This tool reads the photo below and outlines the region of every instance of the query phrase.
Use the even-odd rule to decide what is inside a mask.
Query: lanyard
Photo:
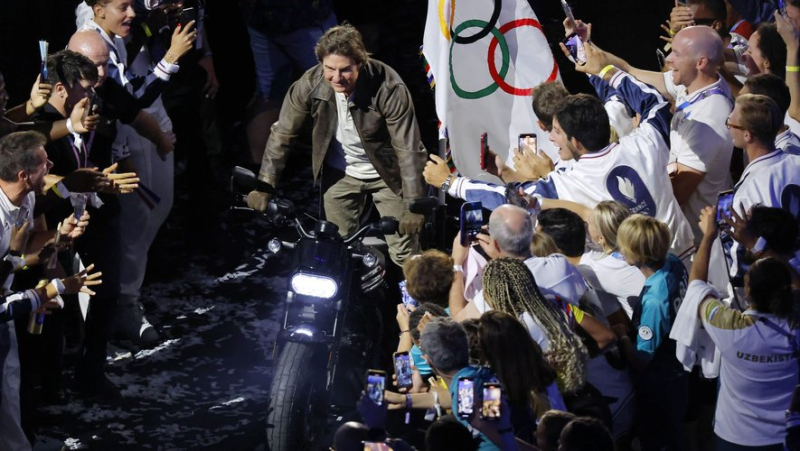
[[[80,168],[88,167],[88,152],[87,147],[82,141],[76,148],[74,135],[69,135],[70,144],[79,169]],[[89,146],[90,148],[94,137],[94,132],[90,134]],[[83,163],[81,160],[81,155],[83,158]]]
[[[730,99],[727,94],[723,89],[717,87],[702,92],[698,95],[693,100],[689,101],[690,100],[685,101],[676,107],[675,113],[680,112],[692,105],[704,99],[713,95],[721,95],[730,101]],[[692,112],[688,112],[684,118],[688,118],[691,113]]]

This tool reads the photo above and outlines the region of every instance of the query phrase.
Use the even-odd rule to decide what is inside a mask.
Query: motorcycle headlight
[[[268,248],[271,253],[276,254],[282,249],[282,242],[276,238],[272,238],[268,243]]]
[[[368,252],[363,255],[362,260],[363,264],[368,268],[371,268],[375,266],[378,262],[378,258],[373,254]]]
[[[303,273],[298,273],[292,276],[290,283],[293,291],[300,295],[308,296],[326,299],[331,299],[338,293],[338,286],[336,281],[329,277],[322,276]]]

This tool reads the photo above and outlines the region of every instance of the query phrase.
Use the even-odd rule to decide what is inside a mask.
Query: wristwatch
[[[451,184],[455,177],[455,175],[451,173],[446,178],[444,182],[442,183],[441,188],[442,191],[446,192],[450,189]]]
[[[454,265],[453,267],[453,271],[455,272],[459,272],[464,273],[464,270],[462,265]]]

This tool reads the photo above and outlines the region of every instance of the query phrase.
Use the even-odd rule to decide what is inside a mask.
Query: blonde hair
[[[603,247],[605,252],[612,252],[618,250],[618,243],[617,236],[619,227],[623,221],[631,215],[629,210],[625,206],[618,202],[614,201],[602,201],[594,208],[592,216],[590,220],[595,229],[604,239]]]
[[[671,242],[671,234],[666,224],[656,219],[640,214],[635,214],[624,220],[619,227],[617,234],[617,241],[620,251],[628,263],[637,266],[646,266],[652,268],[658,268],[664,264]]]
[[[519,319],[526,311],[542,325],[549,342],[549,349],[544,354],[545,359],[556,372],[563,391],[567,393],[580,389],[585,383],[586,363],[588,359],[588,351],[582,342],[571,329],[564,312],[558,309],[554,303],[542,296],[530,271],[522,261],[514,258],[499,258],[491,261],[486,267],[483,275],[484,295],[486,300],[493,309],[510,314]]]
[[[538,231],[533,236],[530,246],[531,254],[537,257],[546,257],[559,251],[558,247],[552,237],[546,233]]]
[[[737,98],[735,103],[740,109],[740,117],[738,125],[748,131],[763,143],[771,145],[784,123],[784,115],[774,100],[766,96],[757,94],[743,94]]]

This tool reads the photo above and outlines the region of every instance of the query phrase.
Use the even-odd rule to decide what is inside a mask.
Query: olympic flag
[[[539,146],[556,162],[557,151],[549,141],[547,133],[539,128],[531,106],[531,89],[544,81],[560,79],[558,69],[543,32],[534,12],[526,0],[430,0],[423,43],[423,53],[429,65],[428,70],[435,83],[435,99],[437,115],[440,121],[440,136],[448,135],[453,160],[460,173],[473,179],[499,181],[480,169],[480,133],[487,132],[492,150],[511,163],[512,148],[516,147],[518,134],[533,132],[537,134]]]

